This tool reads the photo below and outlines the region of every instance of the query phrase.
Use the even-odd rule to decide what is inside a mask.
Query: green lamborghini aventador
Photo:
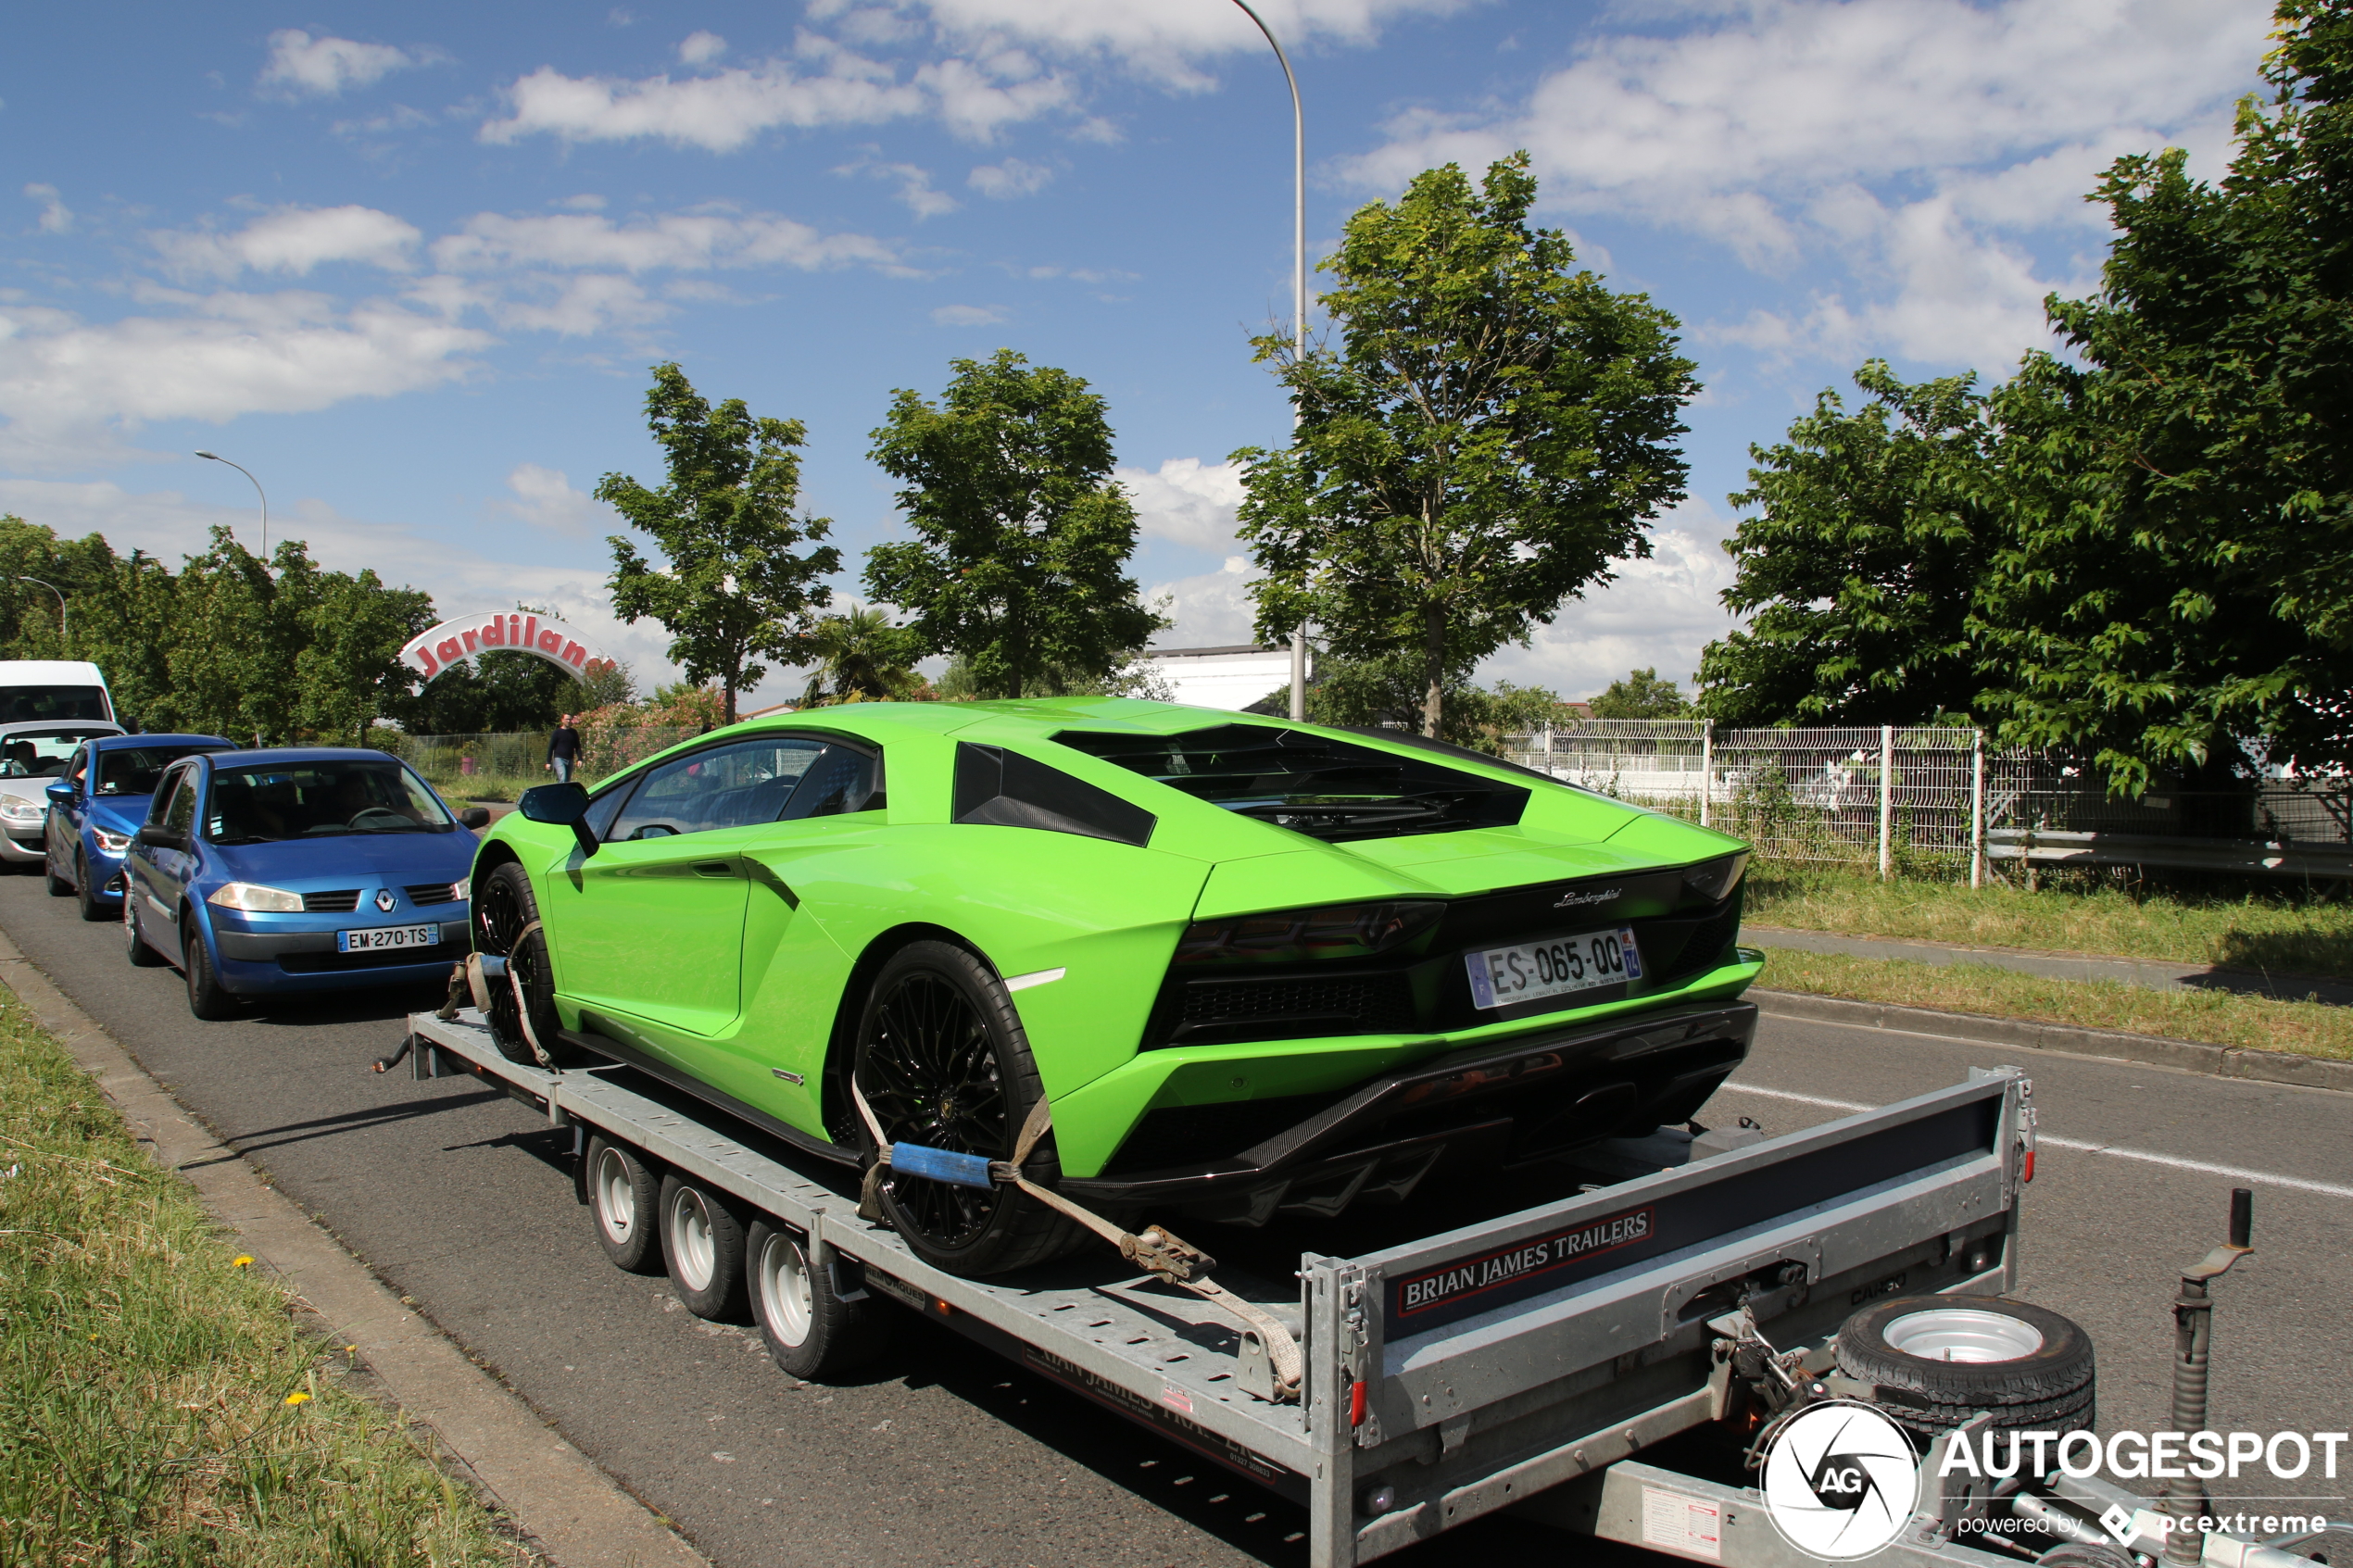
[[[519,1057],[618,1059],[820,1158],[867,1164],[876,1125],[893,1145],[1004,1161],[1041,1095],[1052,1123],[1023,1169],[1027,1177],[1113,1216],[1191,1214],[1250,1224],[1407,1196],[1439,1169],[1511,1168],[1690,1116],[1746,1055],[1755,1010],[1738,999],[1759,968],[1735,947],[1746,853],[1740,842],[1491,759],[1397,732],[1339,730],[1144,701],[1075,698],[1001,703],[851,704],[739,724],[655,757],[598,784],[535,788],[484,840],[473,873],[475,946],[512,975],[487,992],[500,1045]],[[992,1273],[1038,1260],[1063,1245],[1068,1223],[1016,1190],[908,1174],[906,1157],[880,1191],[889,1218],[925,1258],[964,1274]]]

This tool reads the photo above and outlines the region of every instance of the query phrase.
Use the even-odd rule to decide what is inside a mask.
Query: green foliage
[[[1691,362],[1675,355],[1677,321],[1642,295],[1613,294],[1592,270],[1576,270],[1568,240],[1526,222],[1537,188],[1522,153],[1492,165],[1478,190],[1454,164],[1416,176],[1396,205],[1372,202],[1351,218],[1339,253],[1323,264],[1340,282],[1323,299],[1340,340],[1299,358],[1287,336],[1271,333],[1253,341],[1290,391],[1299,421],[1290,448],[1236,452],[1247,468],[1241,533],[1264,576],[1254,586],[1260,639],[1279,642],[1302,620],[1318,622],[1332,651],[1345,660],[1378,660],[1403,647],[1419,658],[1416,713],[1424,734],[1450,734],[1443,705],[1453,672],[1550,621],[1565,600],[1608,578],[1611,560],[1649,554],[1645,523],[1683,495],[1680,408],[1697,391]]]
[[[1998,540],[1973,494],[1982,488],[1996,433],[1972,375],[1906,385],[1875,359],[1854,377],[1870,400],[1850,415],[1837,393],[1827,390],[1780,445],[1752,448],[1751,488],[1730,498],[1749,515],[1727,543],[1738,573],[1723,600],[1750,623],[1705,650],[1700,675],[1702,709],[1710,717],[1738,725],[1920,723],[1940,711],[1969,712],[1981,682],[1968,618]]]
[[[904,485],[896,497],[916,539],[875,546],[868,554],[863,585],[871,596],[907,608],[922,651],[950,653],[962,660],[978,694],[993,697],[1042,695],[1061,682],[1104,681],[1164,622],[1138,601],[1138,586],[1125,572],[1138,534],[1132,502],[1113,478],[1113,437],[1104,402],[1077,376],[1001,349],[987,362],[961,358],[938,404],[900,389],[884,425],[873,432],[873,460]]]
[[[1627,677],[1615,681],[1588,705],[1594,719],[1631,719],[1680,718],[1692,714],[1692,704],[1681,694],[1674,681],[1659,679],[1654,667],[1633,670]]]
[[[848,700],[897,700],[910,696],[924,684],[912,666],[924,654],[919,636],[910,629],[894,626],[887,613],[872,606],[858,606],[844,614],[826,617],[817,622],[804,641],[804,652],[814,659],[816,667],[799,706],[811,707]]]
[[[323,734],[350,735],[356,744],[366,744],[369,729],[380,716],[398,711],[406,704],[413,674],[399,659],[400,649],[410,637],[434,623],[430,596],[411,588],[387,589],[372,570],[363,570],[356,578],[338,573],[318,577],[308,610],[309,636],[294,659],[302,725]]]
[[[624,535],[610,537],[616,566],[610,581],[615,610],[631,623],[649,615],[673,635],[667,652],[692,683],[719,680],[725,722],[734,722],[738,691],[757,684],[768,671],[757,658],[793,659],[812,609],[830,602],[822,579],[840,568],[838,550],[824,545],[796,554],[796,546],[826,537],[829,520],[796,516],[802,422],[750,416],[741,398],[711,406],[697,394],[676,363],[657,364],[646,403],[648,424],[667,460],[669,482],[654,490],[620,472],[605,475],[595,493],[657,544],[670,570],[651,566]]]
[[[1419,654],[1409,649],[1362,661],[1326,657],[1318,661],[1315,677],[1305,691],[1307,721],[1349,728],[1413,727],[1419,723],[1426,689]],[[1467,660],[1446,671],[1440,739],[1492,755],[1501,755],[1503,735],[1526,733],[1559,717],[1566,708],[1557,694],[1542,688],[1516,686],[1506,681],[1487,691],[1472,684]],[[1288,714],[1288,687],[1272,692],[1255,710]]]
[[[443,1475],[396,1419],[344,1382],[346,1356],[310,1338],[289,1319],[296,1304],[274,1279],[242,1266],[190,1186],[155,1162],[85,1074],[10,992],[0,991],[0,1124],[11,1179],[0,1183],[0,1562],[61,1568],[102,1564],[239,1564],[241,1568],[333,1568],[359,1563],[472,1568],[538,1561],[508,1539],[469,1489]]]

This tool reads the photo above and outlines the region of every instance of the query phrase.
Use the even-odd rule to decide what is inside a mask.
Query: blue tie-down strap
[[[932,1148],[900,1140],[890,1146],[889,1163],[895,1174],[919,1176],[960,1185],[984,1189],[993,1186],[990,1162],[986,1157]]]

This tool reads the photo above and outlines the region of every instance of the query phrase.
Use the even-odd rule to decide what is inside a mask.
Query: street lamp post
[[[197,458],[221,462],[244,474],[253,484],[260,499],[261,510],[261,558],[266,566],[269,558],[267,505],[266,494],[257,478],[237,463],[207,450],[198,450],[194,453]]]
[[[47,588],[57,596],[60,607],[60,635],[61,645],[66,645],[69,652],[69,612],[65,596],[56,585],[44,580],[24,576],[15,578],[16,581],[30,582]]]
[[[1294,125],[1294,358],[1303,358],[1305,347],[1306,279],[1304,250],[1303,114],[1297,81],[1282,46],[1270,27],[1247,0],[1234,0],[1269,42],[1282,69],[1292,99]],[[1305,655],[1305,627],[1303,622],[1291,635],[1290,717],[1296,722],[1304,720]],[[1294,402],[1294,431],[1298,422],[1298,410]]]

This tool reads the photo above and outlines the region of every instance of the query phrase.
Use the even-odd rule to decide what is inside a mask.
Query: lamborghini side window
[[[827,748],[821,741],[794,737],[764,737],[691,753],[665,763],[648,773],[615,822],[609,837],[618,841],[644,840],[774,822],[783,815],[797,785]]]
[[[633,778],[593,797],[583,822],[598,839],[609,839],[612,837],[611,830],[620,812],[641,781]]]

